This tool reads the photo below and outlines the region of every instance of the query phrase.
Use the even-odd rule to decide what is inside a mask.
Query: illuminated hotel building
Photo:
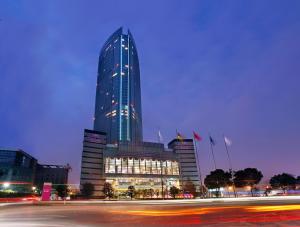
[[[193,141],[192,139],[186,139],[182,141],[175,139],[170,142],[167,149],[163,143],[143,142],[142,137],[142,125],[141,102],[140,80],[139,67],[137,52],[131,33],[123,34],[122,27],[113,33],[104,45],[101,51],[99,61],[95,109],[94,130],[84,129],[84,135],[81,168],[81,178],[80,182],[81,188],[84,183],[92,183],[95,187],[94,196],[103,196],[103,186],[105,182],[110,182],[117,193],[121,194],[127,192],[129,186],[133,185],[136,190],[141,189],[153,189],[156,195],[165,195],[171,186],[182,187],[186,181],[192,181],[198,191],[200,183],[198,174]]]
[[[139,62],[135,42],[129,30],[127,34],[123,34],[122,28],[120,28],[110,36],[103,46],[99,57],[96,95],[94,125],[94,130],[104,132],[106,132],[108,143],[116,143],[119,141],[127,141],[138,142],[143,140],[142,131],[141,95]]]

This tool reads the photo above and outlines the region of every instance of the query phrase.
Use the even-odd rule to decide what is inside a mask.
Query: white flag
[[[163,138],[161,133],[159,129],[158,134],[159,142],[163,142]]]
[[[227,146],[231,146],[232,142],[231,140],[224,136],[224,140]]]

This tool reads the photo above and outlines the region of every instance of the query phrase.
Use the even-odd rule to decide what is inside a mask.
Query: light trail
[[[253,212],[265,212],[282,211],[288,211],[299,210],[300,212],[300,205],[272,205],[270,206],[256,206],[247,208],[248,211]]]
[[[211,213],[218,213],[227,210],[239,210],[239,212],[259,212],[263,213],[263,212],[286,211],[300,211],[300,205],[269,205],[267,206],[262,205],[258,206],[241,206],[219,207],[215,207],[193,208],[185,209],[169,210],[165,210],[167,209],[161,210],[124,210],[126,211],[119,210],[115,210],[111,211],[111,213],[118,214],[125,214],[143,216],[180,216],[199,215]]]

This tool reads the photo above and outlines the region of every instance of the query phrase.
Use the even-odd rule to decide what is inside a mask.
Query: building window
[[[140,161],[140,172],[141,174],[145,174],[146,173],[145,164],[145,160],[143,159],[141,160]]]
[[[111,158],[109,162],[109,168],[108,172],[111,173],[115,173],[115,158]]]
[[[140,168],[139,159],[134,159],[134,174],[140,174]]]
[[[128,174],[133,174],[134,166],[134,162],[133,158],[129,158],[128,161]]]
[[[151,174],[151,169],[152,163],[151,165],[151,160],[146,160],[146,174]]]
[[[121,158],[117,158],[116,161],[116,172],[118,173],[122,173],[122,169]]]
[[[164,161],[162,163],[162,174],[165,175],[167,174],[167,163],[168,162]]]
[[[157,168],[157,172],[158,174],[162,174],[161,169],[161,161],[156,161]]]
[[[122,172],[123,174],[127,174],[128,172],[127,167],[128,169],[128,159],[127,158],[123,158],[122,161]]]
[[[156,160],[152,160],[152,174],[160,174],[158,173],[157,164],[156,166],[157,161]]]
[[[105,173],[129,174],[150,174],[157,175],[155,174],[172,175],[179,175],[179,166],[177,161],[172,161],[168,160],[164,161],[147,159],[137,159],[125,157],[123,158],[111,158],[107,157],[106,159],[105,157]]]
[[[173,161],[172,164],[172,171],[173,175],[179,175],[179,167],[177,162]]]
[[[166,161],[167,163],[167,173],[165,174],[169,175],[172,175],[172,168],[171,161]]]

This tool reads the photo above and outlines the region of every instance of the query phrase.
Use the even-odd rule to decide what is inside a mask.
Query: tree
[[[298,176],[297,179],[297,184],[300,184],[300,176]]]
[[[260,182],[263,177],[262,173],[255,168],[246,168],[246,169],[235,172],[234,177],[234,183],[236,187],[242,187],[249,186],[250,188],[251,194],[253,197],[253,190],[254,186]]]
[[[171,186],[173,187],[170,187],[169,191],[172,197],[175,199],[176,195],[178,195],[180,191],[180,189],[175,186]]]
[[[152,198],[153,197],[155,193],[153,189],[151,188],[149,189],[148,190],[148,195],[149,193],[151,200]]]
[[[106,199],[108,197],[110,199],[113,197],[114,193],[113,187],[112,186],[109,182],[105,182],[103,188],[103,193],[105,196]]]
[[[147,197],[148,195],[148,190],[146,189],[142,189],[142,192],[141,190],[143,198]]]
[[[143,193],[142,189],[137,189],[135,192],[135,198],[140,198],[143,194]]]
[[[283,193],[286,193],[286,190],[291,187],[295,187],[297,182],[297,179],[293,176],[290,174],[286,173],[282,173],[282,174],[275,175],[271,178],[269,182],[273,189],[274,188],[279,188],[283,190]]]
[[[159,189],[156,189],[154,193],[156,196],[156,198],[158,198],[160,193],[159,194]]]
[[[188,179],[184,184],[183,189],[184,193],[188,193],[192,194],[194,198],[195,198],[197,194],[196,192],[196,188],[192,181],[191,181]]]
[[[217,169],[215,170],[210,172],[210,174],[206,176],[205,180],[204,181],[205,186],[210,189],[217,189],[217,191],[216,196],[219,197],[220,193],[220,189],[221,187],[225,187],[229,185],[232,185],[231,177],[231,173],[229,172],[225,172],[225,171],[221,169]]]
[[[57,185],[55,188],[59,197],[64,198],[68,195],[69,190],[67,185],[64,185],[60,184],[62,185]]]
[[[84,196],[89,197],[92,195],[95,189],[94,185],[91,183],[84,183],[82,186],[82,187],[81,191]]]
[[[127,194],[130,196],[131,200],[132,200],[132,199],[135,194],[135,187],[133,185],[129,185],[131,186],[128,186]]]

